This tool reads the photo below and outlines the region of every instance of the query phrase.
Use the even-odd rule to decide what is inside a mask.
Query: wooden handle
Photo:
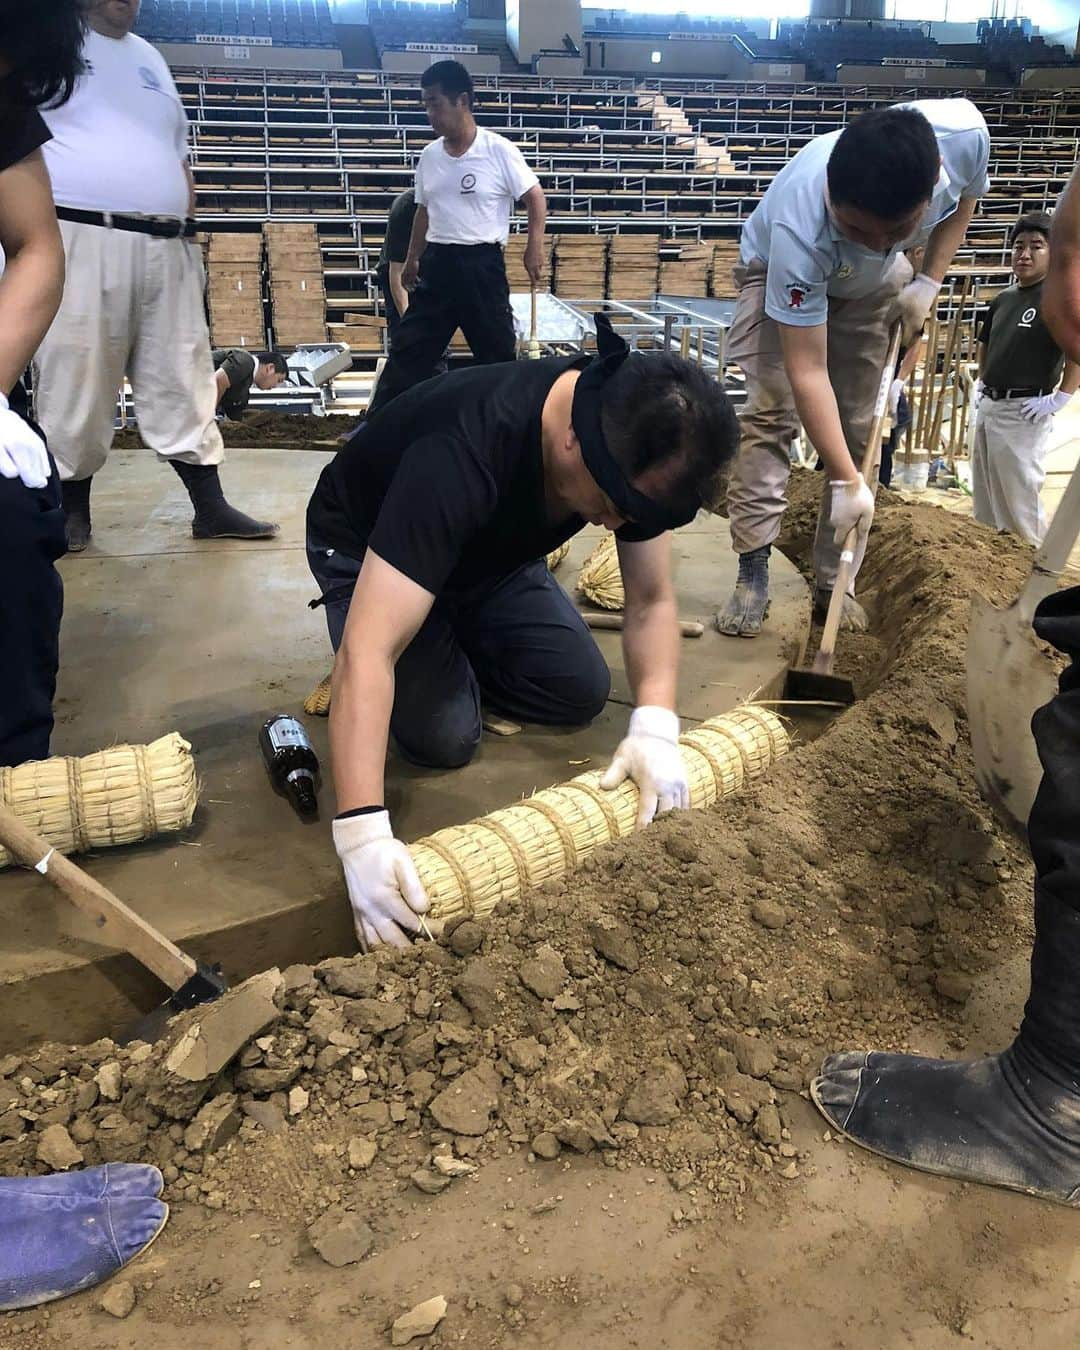
[[[90,918],[105,941],[113,946],[127,951],[171,989],[177,990],[197,972],[196,963],[113,894],[49,844],[46,840],[28,827],[4,804],[0,802],[0,841],[19,862],[42,873],[77,909]]]
[[[624,624],[623,615],[616,613],[586,613],[582,616],[589,629],[597,631],[622,631]],[[689,638],[700,638],[704,632],[704,624],[694,621],[679,621],[679,631],[681,636]]]
[[[531,320],[530,341],[535,342],[537,338],[537,294],[535,282],[531,282]]]
[[[831,675],[844,598],[851,582],[854,565],[854,555],[858,541],[858,528],[853,526],[845,538],[834,583],[820,645],[812,665],[812,671],[817,674]],[[864,448],[861,470],[865,481],[874,491],[877,486],[877,469],[880,463],[882,433],[887,413],[889,395],[899,354],[902,332],[901,324],[897,323],[893,329],[887,355],[882,369],[872,422]]]

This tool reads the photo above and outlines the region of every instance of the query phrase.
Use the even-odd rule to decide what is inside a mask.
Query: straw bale
[[[516,902],[525,889],[570,871],[602,845],[633,832],[638,806],[638,788],[629,780],[610,793],[599,789],[600,774],[591,772],[542,791],[521,802],[461,826],[444,829],[411,845],[409,849],[430,899],[432,916],[444,921],[461,915],[487,915],[500,901]],[[691,807],[699,809],[739,790],[789,750],[789,738],[781,720],[765,708],[748,705],[700,724],[681,738],[690,786]]]
[[[614,534],[607,531],[582,565],[577,584],[579,591],[595,604],[605,609],[620,610],[624,607],[625,598]]]
[[[197,804],[198,787],[190,744],[175,731],[145,746],[119,745],[79,758],[57,757],[0,769],[0,798],[25,824],[42,835],[53,848],[66,854],[133,842],[164,833],[181,831],[190,825]],[[0,868],[12,865],[13,859],[0,847]]]
[[[331,703],[332,674],[327,674],[304,700],[303,709],[306,714],[314,716],[328,716]]]
[[[568,554],[570,547],[570,541],[567,540],[549,553],[546,559],[547,566],[550,571],[555,571]]]

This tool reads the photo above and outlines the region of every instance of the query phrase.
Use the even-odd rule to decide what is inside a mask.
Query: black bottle
[[[316,783],[319,764],[304,727],[299,720],[287,714],[277,714],[265,723],[259,734],[259,740],[265,762],[272,781],[278,790],[288,796],[301,815],[314,815],[317,811]]]

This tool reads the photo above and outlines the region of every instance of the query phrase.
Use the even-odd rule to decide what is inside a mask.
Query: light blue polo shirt
[[[793,326],[816,326],[828,321],[828,297],[861,298],[881,288],[899,252],[924,242],[937,224],[955,212],[960,199],[984,196],[989,187],[990,138],[984,118],[972,101],[962,99],[916,101],[895,106],[915,109],[926,117],[935,132],[943,163],[930,206],[915,234],[886,253],[875,252],[848,240],[832,220],[826,205],[827,163],[841,130],[813,139],[778,173],[743,228],[740,253],[744,265],[758,259],[768,264],[765,311],[774,321]]]

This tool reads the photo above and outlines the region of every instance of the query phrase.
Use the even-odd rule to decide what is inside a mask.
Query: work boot
[[[1080,1206],[1080,977],[1080,849],[1076,828],[1080,805],[1080,588],[1072,588],[1046,600],[1035,615],[1036,633],[1073,657],[1056,698],[1036,714],[1032,725],[1045,773],[1028,824],[1036,870],[1035,929],[1030,992],[1019,1034],[1005,1052],[976,1060],[953,1062],[899,1054],[849,1053],[829,1056],[811,1087],[812,1099],[835,1129],[874,1153],[924,1171],[1021,1191],[1072,1206]]]
[[[840,631],[866,632],[869,627],[869,619],[865,609],[849,594],[845,594],[843,598],[839,627]],[[831,589],[816,588],[814,598],[814,618],[824,623],[832,596]]]
[[[248,539],[262,539],[276,537],[279,528],[277,524],[255,520],[232,506],[225,500],[217,466],[195,465],[175,460],[169,460],[172,466],[186,487],[195,511],[192,527],[192,536],[197,539],[229,538]]]
[[[90,498],[92,475],[83,479],[75,479],[61,482],[62,499],[65,516],[65,528],[68,553],[75,553],[83,551],[87,548],[92,532],[90,508]]]
[[[736,587],[725,608],[714,616],[715,626],[721,634],[729,636],[753,637],[758,635],[769,610],[769,561],[772,545],[765,545],[755,550],[740,554]]]
[[[31,1307],[101,1284],[145,1250],[162,1230],[170,1211],[159,1198],[163,1179],[157,1168],[141,1165],[111,1164],[78,1172],[59,1173],[51,1176],[0,1178],[0,1312]]]

